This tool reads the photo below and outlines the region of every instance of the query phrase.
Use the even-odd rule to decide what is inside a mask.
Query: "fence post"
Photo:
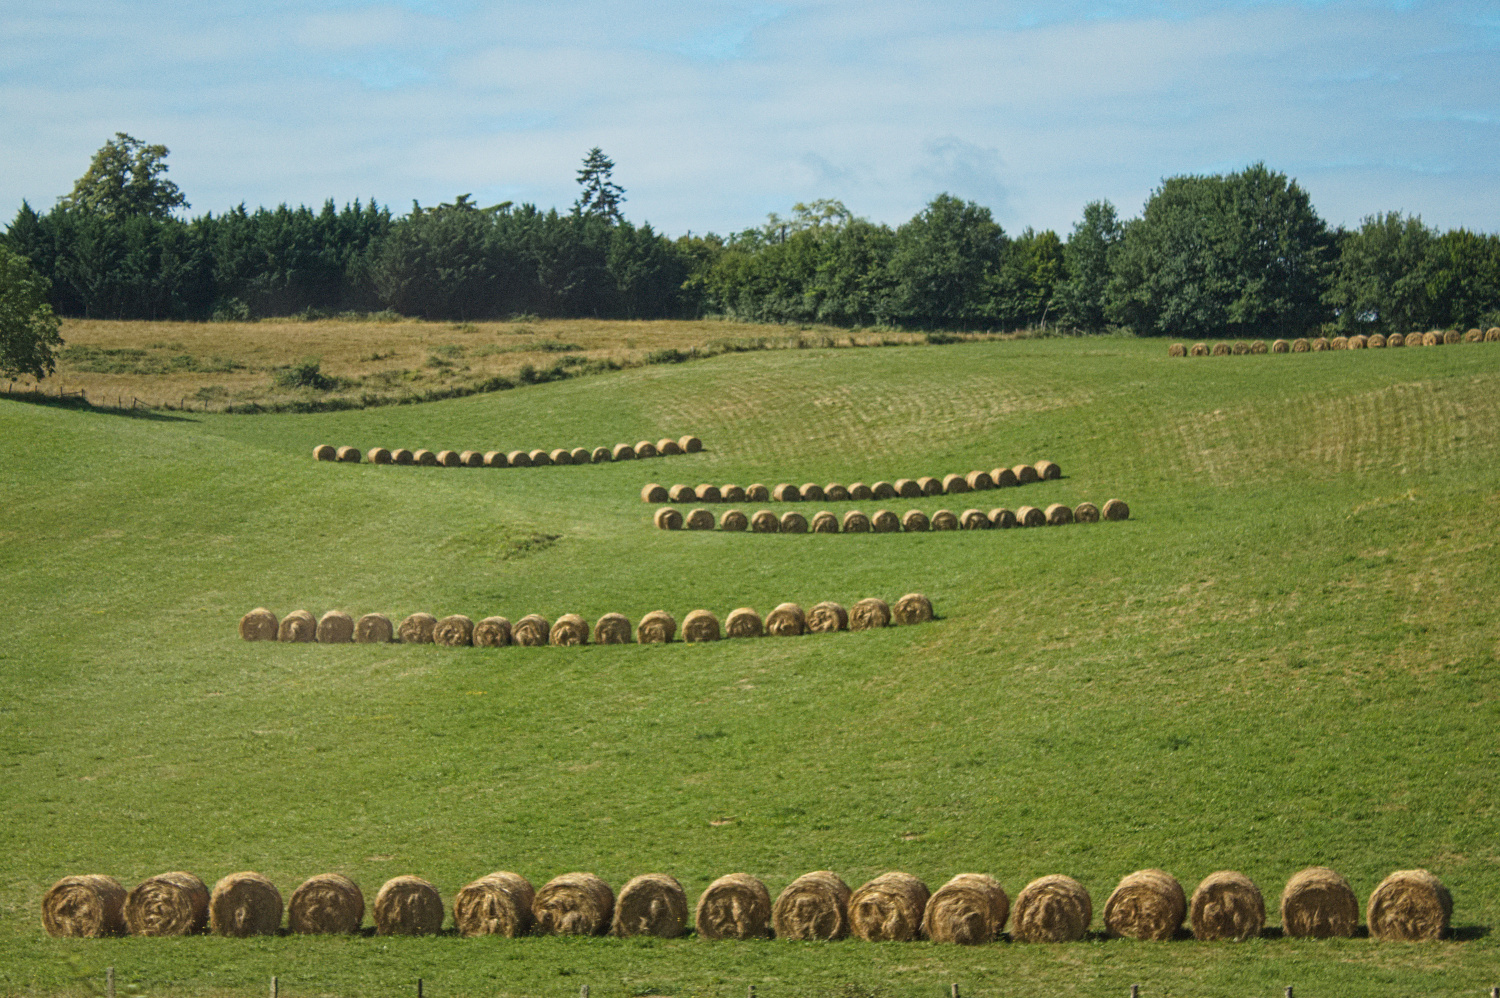
[[[417,980],[417,998],[423,998],[423,979],[419,977]]]
[[[954,981],[951,985],[951,998],[960,998],[959,985]]]
[[[270,980],[270,985],[269,990],[270,998],[279,998],[279,981],[278,977],[273,975]]]
[[[1140,984],[1131,984],[1131,998],[1139,998],[1139,994]]]
[[[106,992],[107,998],[115,998],[115,971],[113,966],[106,967]]]
[[[580,987],[580,998],[589,998],[589,985],[585,984]]]
[[[1288,984],[1285,988],[1285,998],[1293,998],[1293,986]]]

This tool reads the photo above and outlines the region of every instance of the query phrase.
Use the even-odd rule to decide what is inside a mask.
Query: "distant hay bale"
[[[821,502],[826,501],[826,494],[821,486],[816,483],[804,483],[798,490],[802,500],[806,502]]]
[[[1118,499],[1109,499],[1102,508],[1102,518],[1109,521],[1120,521],[1129,519],[1130,511],[1127,503]]]
[[[1104,904],[1103,916],[1106,928],[1111,936],[1154,941],[1170,940],[1181,927],[1187,913],[1187,903],[1184,891],[1175,877],[1160,869],[1147,869],[1132,873],[1123,878]]]
[[[737,503],[747,501],[747,494],[746,489],[736,484],[728,483],[720,487],[721,501]]]
[[[398,448],[392,452],[392,462],[397,465],[408,466],[415,464],[415,456],[412,450],[404,448]]]
[[[876,597],[869,597],[860,600],[851,608],[849,616],[849,630],[855,631],[888,627],[892,618],[891,608],[885,601]]]
[[[1353,936],[1359,921],[1359,903],[1348,881],[1334,870],[1324,867],[1310,867],[1293,875],[1284,888],[1280,901],[1280,913],[1284,934],[1294,937],[1328,938]]]
[[[685,642],[695,643],[717,641],[722,637],[719,619],[707,609],[695,609],[687,614],[682,625],[682,637]]]
[[[1281,354],[1290,352],[1290,344],[1287,340],[1278,338],[1271,344],[1271,352]]]
[[[441,931],[445,910],[441,897],[435,886],[424,879],[413,875],[402,875],[388,880],[380,889],[374,901],[372,912],[377,935],[386,936],[394,935],[411,936],[434,935]]]
[[[1187,353],[1187,349],[1185,345],[1180,343],[1174,343],[1169,346],[1169,357],[1185,357]]]
[[[1237,341],[1232,346],[1230,351],[1233,355],[1240,356],[1247,355],[1250,351],[1249,344],[1243,341]]]
[[[650,873],[635,876],[622,887],[616,900],[610,934],[619,937],[643,935],[664,938],[675,938],[685,932],[688,915],[687,899],[681,884],[676,878],[664,873]]]
[[[634,460],[637,456],[633,448],[628,444],[621,443],[614,446],[611,452],[611,459],[615,461]]]
[[[684,452],[677,441],[670,438],[663,438],[657,442],[656,447],[658,455],[663,456],[675,456],[680,455]]]
[[[696,486],[695,490],[698,501],[709,503],[717,503],[722,501],[722,492],[718,487],[712,484],[703,483]]]
[[[636,458],[645,459],[659,457],[655,444],[648,440],[641,440],[635,444],[634,449]]]
[[[710,510],[701,507],[690,511],[685,520],[685,526],[690,530],[713,530],[715,525],[715,517]]]
[[[701,452],[703,449],[702,441],[694,435],[689,434],[681,437],[678,442],[684,453],[691,454]]]
[[[551,456],[547,451],[540,449],[535,449],[529,452],[528,456],[531,467],[543,467],[550,466],[553,462]]]
[[[901,518],[902,529],[907,532],[924,532],[930,529],[930,520],[924,511],[913,509],[907,511]]]
[[[433,643],[446,647],[467,647],[472,645],[474,624],[468,616],[460,614],[446,616],[436,622],[433,629]]]
[[[779,483],[772,491],[772,497],[779,502],[797,502],[801,500],[800,490],[796,486],[789,483]]]
[[[1206,343],[1195,343],[1189,350],[1189,355],[1193,357],[1204,357],[1209,356],[1209,349]]]
[[[1250,353],[1257,355],[1266,354],[1268,351],[1268,345],[1262,340],[1256,340],[1251,343],[1250,348]]]
[[[1014,904],[1011,937],[1018,942],[1056,943],[1077,941],[1085,937],[1092,919],[1092,901],[1086,889],[1077,881],[1065,875],[1049,875],[1035,879],[1025,886],[1018,895]]]
[[[1074,520],[1073,510],[1064,504],[1054,503],[1048,506],[1045,511],[1047,525],[1064,525],[1071,524]]]
[[[352,934],[360,930],[365,912],[365,901],[359,886],[350,879],[337,873],[327,873],[314,876],[303,882],[294,892],[288,904],[288,928],[296,934]]]
[[[1444,345],[1445,339],[1442,333],[1435,331],[1428,331],[1422,337],[1422,344],[1424,347]]]
[[[124,934],[126,927],[123,912],[127,897],[125,889],[115,878],[105,875],[90,874],[66,876],[55,883],[42,898],[42,922],[49,936],[60,938],[97,938]]]
[[[852,934],[866,941],[910,941],[918,938],[930,893],[924,882],[909,874],[893,870],[872,879],[853,892],[847,905]]]
[[[512,630],[512,644],[524,647],[543,647],[549,644],[551,626],[548,619],[538,614],[527,614],[514,624]]]
[[[592,873],[577,872],[563,874],[547,882],[535,895],[532,907],[537,933],[544,935],[568,935],[591,936],[604,934],[611,925],[615,897],[606,882]]]
[[[1009,509],[1001,507],[989,510],[988,516],[993,527],[997,529],[1009,529],[1018,525],[1015,513]]]
[[[925,907],[922,924],[922,935],[935,942],[975,945],[990,943],[998,938],[1009,915],[1010,901],[1001,884],[989,875],[961,872],[933,893]]]
[[[282,897],[270,880],[255,872],[247,871],[227,875],[216,883],[211,893],[209,904],[209,928],[214,935],[242,938],[258,935],[276,935],[281,926],[283,911]]]
[[[993,480],[987,471],[977,470],[968,473],[964,478],[970,491],[978,491],[989,490],[995,487]]]
[[[751,502],[766,502],[771,500],[770,490],[764,484],[758,483],[754,483],[746,487],[744,501]]]
[[[531,466],[531,458],[528,452],[521,450],[516,450],[508,453],[506,456],[507,466],[515,468],[525,468]]]
[[[842,532],[847,533],[864,533],[872,531],[869,517],[860,510],[850,510],[845,513],[842,522]]]
[[[849,932],[848,904],[851,896],[851,890],[838,875],[830,871],[814,871],[798,877],[787,886],[775,900],[772,910],[772,926],[777,939],[803,941],[843,939]]]
[[[607,447],[601,446],[594,448],[591,454],[591,463],[596,464],[607,463],[611,461],[613,456],[611,450]]]
[[[247,613],[241,618],[238,627],[240,637],[247,641],[273,641],[278,639],[279,622],[274,613],[263,607],[258,607]]]
[[[922,496],[934,496],[943,494],[944,489],[942,480],[932,476],[921,476],[916,481],[920,490]],[[898,494],[902,491],[898,487]]]
[[[628,618],[624,615],[616,612],[603,614],[596,622],[594,632],[594,643],[600,645],[626,644],[631,642],[632,628]]]
[[[658,529],[669,530],[677,530],[683,528],[683,515],[676,509],[669,507],[662,507],[655,512],[653,519],[654,523]]]
[[[1367,348],[1384,348],[1387,344],[1387,339],[1385,335],[1378,333],[1370,335],[1367,340]]]
[[[1041,509],[1027,505],[1019,507],[1016,513],[1017,525],[1024,527],[1038,527],[1047,524],[1046,515]]]
[[[353,641],[355,623],[348,613],[337,610],[329,610],[319,619],[316,630],[316,642],[325,644],[348,643]]]
[[[962,527],[967,530],[990,529],[992,525],[986,514],[980,510],[975,508],[965,509],[959,517],[959,521]]]
[[[439,463],[437,455],[428,449],[419,449],[414,452],[414,463],[419,466],[428,467],[437,467]]]
[[[934,620],[934,613],[931,601],[925,595],[918,593],[910,593],[901,597],[892,608],[893,618],[898,625],[912,625]]]
[[[672,615],[664,611],[657,610],[648,613],[642,617],[636,628],[636,639],[639,644],[658,643],[670,643],[675,636],[677,628],[676,620]]]
[[[1100,518],[1099,508],[1093,503],[1085,501],[1074,507],[1073,512],[1075,522],[1082,523],[1097,523]]]
[[[590,626],[580,614],[568,613],[560,616],[551,624],[549,634],[549,645],[556,647],[569,647],[587,645],[590,633]]]
[[[960,525],[957,515],[950,510],[941,509],[934,512],[931,517],[930,528],[935,531],[950,531],[959,529]]]
[[[348,463],[360,463],[362,459],[362,454],[358,448],[351,446],[342,446],[337,449],[336,455],[339,462]]]
[[[651,504],[659,504],[669,501],[670,497],[668,489],[658,483],[652,482],[642,487],[640,495],[643,502]]]
[[[201,879],[190,872],[175,871],[157,875],[144,880],[131,891],[124,904],[123,915],[126,930],[132,935],[151,937],[183,936],[202,932],[207,926],[210,895],[207,887]]]
[[[751,517],[751,531],[757,533],[780,533],[780,521],[776,514],[768,510],[760,510]]]
[[[455,894],[453,910],[455,928],[461,937],[472,937],[489,935],[512,938],[528,935],[534,921],[532,910],[536,890],[525,877],[511,871],[496,871],[466,885]]]
[[[824,494],[827,502],[841,502],[848,501],[850,497],[848,489],[839,483],[829,483],[824,488]]]
[[[1485,331],[1485,342],[1500,342],[1500,327],[1491,327]]]
[[[1028,464],[1020,464],[1013,467],[1012,471],[1016,477],[1017,483],[1021,485],[1033,483],[1040,481],[1040,476],[1034,465]]]
[[[483,452],[471,450],[465,450],[460,453],[460,458],[464,466],[469,467],[480,467],[484,466],[485,460],[485,456]]]
[[[1045,481],[1060,479],[1062,475],[1060,466],[1055,462],[1046,459],[1035,462],[1033,466],[1037,472],[1039,480]]]
[[[895,480],[894,487],[897,496],[904,498],[920,498],[926,494],[924,488],[921,483],[916,480],[905,478]]]
[[[391,451],[383,447],[372,447],[367,453],[367,457],[370,463],[380,465],[387,465],[392,463],[392,455]]]
[[[1368,337],[1361,335],[1350,336],[1348,342],[1348,349],[1352,350],[1368,348]]]
[[[1389,334],[1386,338],[1386,345],[1388,348],[1393,347],[1400,347],[1404,346],[1405,340],[1404,334],[1399,333]]]
[[[1016,474],[1011,468],[1000,467],[991,470],[990,477],[996,488],[1014,487],[1019,484]]]
[[[458,452],[451,450],[440,450],[437,455],[437,464],[444,467],[461,467],[463,463]]]
[[[416,612],[405,618],[399,626],[397,632],[401,643],[432,643],[434,629],[437,623],[437,618],[427,612]]]
[[[898,494],[893,483],[881,480],[874,483],[871,487],[872,493],[871,498],[875,500],[885,500],[897,498]]]
[[[901,522],[898,516],[891,510],[878,510],[871,518],[872,533],[898,532],[901,528]]]
[[[677,503],[695,502],[698,498],[696,490],[691,486],[683,484],[674,484],[668,491],[668,497],[670,501]]]
[[[828,633],[848,630],[849,620],[848,610],[840,604],[832,601],[823,601],[814,605],[805,615],[806,628],[809,633]]]
[[[811,532],[818,533],[839,533],[839,522],[837,517],[834,513],[824,510],[814,515],[810,525]]]
[[[764,619],[764,631],[773,636],[800,636],[806,632],[806,617],[801,607],[797,603],[786,602],[776,606]]]
[[[730,509],[721,515],[719,525],[722,530],[733,532],[743,532],[749,527],[749,521],[746,515],[740,509]]]
[[[1329,340],[1329,349],[1336,351],[1347,350],[1349,347],[1349,341],[1347,337],[1341,336],[1335,336]]]
[[[472,638],[474,647],[504,647],[511,644],[512,636],[512,626],[510,620],[504,616],[492,615],[484,618],[475,625]]]
[[[848,497],[851,501],[866,502],[873,500],[874,494],[870,486],[862,482],[854,482],[848,488]]]
[[[780,516],[780,532],[797,534],[806,533],[808,529],[808,522],[802,514],[795,511],[789,511]]]
[[[1438,878],[1425,869],[1395,871],[1379,884],[1369,898],[1366,911],[1366,920],[1371,937],[1381,941],[1423,941],[1443,938],[1448,932],[1452,911],[1452,895]]]
[[[1331,346],[1329,339],[1322,337],[1316,337],[1311,342],[1313,352],[1321,352],[1330,350]]]
[[[330,445],[324,444],[315,446],[313,453],[315,460],[332,462],[337,460],[337,449]]]
[[[761,637],[764,632],[763,622],[760,616],[752,607],[741,607],[730,612],[725,621],[725,636],[729,638],[738,638]]]
[[[354,631],[354,639],[356,643],[389,643],[393,641],[395,636],[395,630],[391,621],[386,615],[377,612],[363,615],[355,624]]]
[[[1231,354],[1231,348],[1228,344],[1221,342],[1215,344],[1211,352],[1214,357],[1222,356],[1227,356]]]
[[[1454,345],[1460,343],[1463,338],[1462,334],[1456,329],[1449,329],[1441,333],[1441,342],[1446,345]]]
[[[316,637],[316,621],[311,613],[305,610],[294,610],[279,621],[277,640],[284,642],[313,642]]]
[[[971,491],[965,477],[957,474],[949,474],[942,477],[942,490],[944,494],[962,494]]]
[[[723,876],[712,882],[700,897],[695,909],[695,923],[699,937],[707,939],[747,939],[764,938],[769,935],[772,901],[763,882],[747,873],[734,873]]]
[[[1309,352],[1311,348],[1311,344],[1309,340],[1305,338],[1296,338],[1291,345],[1291,351],[1296,353]]]
[[[1200,940],[1227,940],[1242,941],[1260,936],[1265,920],[1265,905],[1259,888],[1241,872],[1224,870],[1212,873],[1201,882],[1193,893],[1190,903],[1190,920],[1194,937]]]
[[[574,465],[584,465],[592,463],[592,452],[587,448],[579,447],[581,448],[575,448],[570,452],[571,462]]]

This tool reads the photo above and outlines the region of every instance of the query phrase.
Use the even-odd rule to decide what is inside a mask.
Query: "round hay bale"
[[[1287,340],[1279,338],[1272,342],[1271,349],[1272,353],[1282,354],[1290,352],[1290,344]]]
[[[968,473],[965,477],[965,481],[970,491],[976,491],[989,490],[995,488],[993,480],[987,471],[976,470]]]
[[[315,460],[332,462],[337,460],[337,449],[330,445],[325,444],[315,446],[313,453]]]
[[[556,647],[567,647],[588,645],[590,626],[582,616],[574,613],[560,615],[550,626],[549,641],[550,645]]]
[[[1072,509],[1061,503],[1053,503],[1048,506],[1045,511],[1047,525],[1066,525],[1073,523],[1074,517]]]
[[[392,462],[397,465],[406,466],[410,466],[416,464],[414,452],[405,448],[398,448],[392,452]]]
[[[1365,335],[1356,335],[1349,338],[1348,343],[1348,349],[1352,350],[1361,349],[1367,349],[1369,341]]]
[[[533,923],[532,907],[535,897],[534,888],[525,877],[511,871],[496,871],[466,885],[455,895],[453,909],[454,923],[460,937],[472,937],[490,935],[512,938],[528,935]]]
[[[1224,940],[1242,941],[1260,936],[1265,920],[1265,907],[1261,892],[1249,878],[1238,872],[1225,870],[1212,873],[1199,884],[1191,898],[1189,912],[1194,938],[1207,941]]]
[[[152,937],[182,936],[202,932],[207,926],[210,895],[207,887],[200,878],[190,872],[176,871],[156,875],[140,883],[131,891],[124,904],[123,915],[126,930],[132,935]]]
[[[850,510],[845,513],[842,522],[842,532],[847,533],[865,533],[871,531],[871,523],[869,517],[860,510]]]
[[[355,623],[348,613],[337,610],[329,610],[319,619],[316,630],[316,639],[318,643],[349,643],[353,642]]]
[[[670,494],[668,489],[658,483],[652,482],[642,487],[640,495],[643,502],[653,504],[660,504],[670,500]]]
[[[947,474],[942,480],[942,488],[944,494],[962,494],[971,491],[969,485],[964,477],[957,474]]]
[[[1017,484],[1021,485],[1034,483],[1040,481],[1040,476],[1035,466],[1031,464],[1020,464],[1013,467],[1012,470],[1016,478]]]
[[[1038,527],[1046,524],[1046,514],[1040,509],[1027,505],[1019,508],[1016,512],[1017,524],[1023,527]]]
[[[1250,351],[1249,344],[1243,341],[1237,341],[1232,346],[1230,351],[1233,355],[1238,356],[1247,355]]]
[[[683,641],[693,643],[717,641],[721,638],[721,629],[719,621],[713,613],[705,609],[697,609],[688,613],[683,622],[682,629]]]
[[[247,613],[241,618],[238,628],[240,637],[247,641],[273,641],[278,639],[279,623],[274,613],[263,607],[258,607]]]
[[[830,871],[814,871],[798,877],[785,888],[775,900],[772,910],[772,926],[777,939],[805,941],[843,939],[849,932],[848,906],[852,891],[838,875]]]
[[[97,938],[123,934],[126,927],[123,912],[128,893],[114,877],[94,874],[66,876],[55,883],[42,898],[42,922],[49,936],[59,938]]]
[[[848,489],[848,496],[851,501],[866,502],[873,500],[874,494],[870,486],[862,482],[855,482],[850,485]]]
[[[673,939],[685,932],[688,915],[688,907],[685,892],[676,878],[664,873],[641,874],[628,881],[620,891],[616,901],[610,933],[618,937],[642,935]]]
[[[473,646],[478,647],[504,647],[510,645],[512,640],[512,626],[510,620],[503,616],[489,616],[484,618],[475,625],[473,633]]]
[[[891,608],[884,600],[874,597],[860,599],[852,608],[849,617],[849,630],[854,631],[887,627],[892,619]]]
[[[549,452],[548,456],[551,464],[561,466],[570,466],[572,463],[572,455],[571,450],[564,448],[556,448]]]
[[[441,931],[445,910],[441,897],[434,885],[422,878],[410,874],[389,879],[380,889],[374,901],[372,912],[377,935],[386,936],[394,935],[411,936],[433,935]]]
[[[1129,507],[1123,500],[1111,499],[1106,502],[1102,509],[1103,519],[1111,521],[1129,520],[1130,512]]]
[[[925,595],[918,593],[909,593],[900,598],[893,607],[893,618],[898,625],[912,625],[930,621],[934,619],[934,613],[931,601]]]
[[[283,912],[282,896],[270,880],[255,872],[247,871],[227,875],[216,883],[211,893],[209,904],[209,929],[214,935],[242,938],[258,935],[275,935],[280,930]]]
[[[1195,343],[1189,350],[1189,355],[1193,357],[1204,357],[1209,355],[1209,349],[1206,343]]]
[[[591,463],[598,464],[610,462],[613,458],[610,448],[601,446],[594,449],[591,455]]]
[[[806,533],[808,529],[808,522],[803,515],[795,511],[788,511],[780,517],[780,533]]]
[[[839,533],[839,522],[837,517],[834,513],[824,510],[814,515],[810,525],[811,532],[818,533]]]
[[[826,501],[835,502],[841,502],[848,501],[850,497],[848,489],[839,483],[828,483],[823,489]]]
[[[800,491],[796,486],[789,483],[779,483],[772,491],[772,497],[779,502],[797,502],[801,500],[801,496]]]
[[[523,450],[515,450],[507,454],[507,463],[509,467],[518,468],[526,468],[531,466],[531,458],[529,453]]]
[[[586,465],[592,463],[592,452],[587,448],[579,447],[572,450],[570,454],[572,465]]]
[[[514,624],[512,630],[512,644],[524,647],[543,647],[549,644],[551,627],[550,622],[544,617],[538,614],[528,614]]]
[[[639,459],[645,459],[654,458],[658,456],[655,444],[648,440],[640,440],[634,446],[635,456]]]
[[[694,435],[689,434],[681,437],[678,442],[684,453],[691,454],[701,452],[703,449],[702,441]]]
[[[534,449],[528,453],[528,457],[531,467],[543,467],[550,466],[552,462],[550,455],[547,451],[540,449]]]
[[[743,607],[731,611],[725,622],[725,636],[729,638],[742,638],[759,637],[763,635],[764,629],[761,617],[753,608]]]
[[[505,452],[499,451],[490,451],[483,454],[483,466],[493,468],[503,468],[508,466],[508,460]]]
[[[1251,343],[1250,350],[1251,354],[1260,355],[1268,353],[1268,346],[1264,341],[1258,340]]]
[[[277,640],[284,642],[311,642],[315,640],[317,624],[312,614],[305,610],[296,610],[283,617],[278,626]]]
[[[397,632],[401,643],[432,643],[434,629],[437,623],[437,618],[427,612],[416,612],[405,618],[399,626]]]
[[[1084,938],[1092,919],[1092,901],[1087,891],[1078,881],[1064,875],[1049,875],[1035,879],[1024,887],[1016,898],[1011,935],[1016,942],[1072,942]]]
[[[973,873],[960,873],[932,894],[925,908],[922,924],[922,934],[932,941],[965,945],[977,945],[993,942],[1000,934],[1009,915],[1010,901],[1001,884],[989,875]]]
[[[433,643],[446,647],[467,647],[472,645],[474,625],[470,617],[460,614],[444,616],[433,627]]]
[[[701,507],[690,511],[685,520],[685,524],[688,530],[712,530],[715,525],[715,518],[710,510]]]
[[[1367,340],[1367,347],[1373,349],[1385,347],[1387,342],[1386,336],[1380,333],[1376,333],[1369,336]]]
[[[683,454],[683,450],[678,442],[670,438],[663,438],[657,442],[656,447],[658,454],[662,456],[675,456]]]
[[[1349,347],[1349,341],[1347,337],[1341,336],[1335,336],[1329,340],[1329,349],[1336,351],[1347,350]]]
[[[634,460],[637,456],[633,448],[628,444],[621,443],[614,446],[611,451],[611,459],[615,461]]]
[[[1015,513],[1007,508],[990,509],[988,516],[993,527],[997,529],[1009,529],[1018,525]]]
[[[631,642],[632,627],[627,617],[619,613],[611,612],[603,615],[595,622],[594,643],[600,645],[626,644]]]
[[[771,910],[771,899],[763,882],[747,873],[733,873],[721,877],[710,884],[698,901],[695,912],[695,923],[699,936],[706,939],[747,939],[769,937]]]
[[[1324,867],[1311,867],[1294,874],[1289,880],[1280,898],[1280,913],[1284,934],[1294,937],[1328,938],[1353,936],[1359,921],[1359,903],[1347,880],[1335,871]]]
[[[547,882],[535,895],[532,907],[537,933],[545,935],[568,935],[591,936],[604,934],[611,924],[614,907],[614,895],[606,883],[593,873],[578,872],[563,874]]]
[[[930,893],[924,882],[909,874],[893,870],[872,879],[853,892],[847,905],[852,933],[865,941],[910,941],[918,938]]]
[[[716,503],[721,502],[723,498],[721,490],[716,485],[706,484],[699,484],[695,489],[698,501],[709,503]]]
[[[897,498],[898,494],[893,483],[881,480],[874,483],[871,487],[871,497],[875,500],[887,500]]]
[[[314,876],[303,882],[294,892],[288,904],[288,927],[292,932],[300,934],[351,934],[360,931],[365,911],[365,901],[360,888],[349,878],[334,872]]]
[[[368,460],[373,464],[382,465],[392,464],[392,455],[390,451],[383,447],[372,447],[367,453]]]
[[[754,483],[746,487],[744,501],[751,502],[766,502],[771,501],[771,495],[768,487],[760,483]]]
[[[962,527],[967,530],[990,529],[992,525],[986,514],[978,509],[971,508],[965,510],[959,517],[959,521]]]
[[[677,628],[675,618],[666,611],[651,611],[642,617],[636,628],[636,639],[639,644],[658,643],[670,643],[675,636]]]
[[[803,610],[798,604],[788,602],[777,605],[764,619],[764,632],[774,636],[800,636],[806,632],[806,618]]]
[[[654,514],[653,521],[658,529],[667,530],[677,530],[683,528],[683,515],[677,510],[670,507],[662,507]]]
[[[1429,331],[1422,336],[1422,346],[1438,346],[1443,345],[1446,341],[1443,333],[1436,331]]]
[[[1169,357],[1185,357],[1187,353],[1187,349],[1185,345],[1180,343],[1174,343],[1169,346]]]
[[[1313,352],[1321,352],[1330,350],[1331,345],[1329,340],[1324,337],[1316,337],[1311,342]]]
[[[934,512],[931,517],[930,528],[936,531],[946,531],[957,530],[961,527],[958,518],[951,510],[941,509]]]
[[[805,619],[807,632],[812,633],[828,633],[848,630],[849,618],[848,612],[841,604],[831,601],[821,601],[807,611]]]
[[[804,483],[798,490],[802,500],[806,502],[821,502],[826,501],[826,494],[821,486],[815,483]]]
[[[901,518],[902,529],[907,532],[924,532],[930,529],[930,520],[923,510],[913,509],[907,511]]]
[[[892,510],[878,510],[871,518],[872,531],[877,533],[892,532],[898,532],[901,528],[901,522],[899,518]]]
[[[1215,344],[1211,351],[1213,356],[1229,356],[1232,350],[1228,344],[1220,342]]]
[[[463,465],[467,467],[480,467],[484,466],[484,453],[479,451],[465,450],[460,453],[460,458]]]
[[[1106,929],[1111,936],[1154,941],[1170,940],[1182,925],[1187,913],[1187,903],[1184,891],[1175,877],[1160,869],[1146,869],[1125,876],[1106,901],[1103,914]]]
[[[750,527],[752,532],[761,533],[778,533],[780,529],[780,520],[774,513],[768,510],[760,510],[751,517]]]
[[[1462,334],[1456,329],[1450,329],[1440,333],[1442,345],[1454,345],[1460,343],[1463,338]]]
[[[354,631],[354,639],[356,643],[389,643],[393,641],[395,636],[395,631],[391,621],[386,615],[379,613],[364,614],[355,624]]]
[[[460,467],[463,463],[458,452],[450,450],[440,450],[436,456],[436,464],[443,467]]]
[[[1091,502],[1082,502],[1073,509],[1074,520],[1078,523],[1097,523],[1100,518],[1099,508]]]
[[[943,482],[938,478],[931,476],[922,476],[916,480],[922,496],[933,496],[943,494]],[[898,494],[902,493],[898,487]],[[900,482],[896,483],[899,487]]]
[[[1500,342],[1500,327],[1491,327],[1485,331],[1485,342]]]
[[[745,513],[737,509],[730,509],[721,515],[719,525],[722,530],[734,532],[743,532],[749,527],[749,521]]]
[[[720,492],[721,500],[725,502],[732,502],[736,503],[746,501],[747,497],[746,489],[735,484],[730,483],[720,487]]]
[[[1309,340],[1305,338],[1296,338],[1291,345],[1291,351],[1298,353],[1309,352],[1311,348],[1311,344]]]
[[[1050,480],[1056,480],[1061,478],[1061,470],[1059,465],[1055,462],[1048,460],[1039,460],[1033,466],[1037,472],[1039,480],[1045,481]]]
[[[1425,869],[1395,871],[1379,884],[1369,898],[1366,911],[1366,920],[1371,937],[1381,941],[1423,941],[1443,938],[1448,932],[1452,911],[1452,895],[1438,878]]]
[[[905,478],[895,480],[894,487],[897,496],[905,498],[920,498],[926,494],[923,485],[916,480]]]
[[[1386,347],[1400,347],[1404,345],[1405,341],[1405,336],[1399,333],[1389,334],[1386,338]]]
[[[991,470],[990,475],[995,488],[1013,487],[1019,484],[1016,474],[1011,468],[1000,467]]]
[[[414,461],[416,465],[426,467],[435,467],[439,465],[438,456],[430,450],[424,449],[419,449],[414,452]]]

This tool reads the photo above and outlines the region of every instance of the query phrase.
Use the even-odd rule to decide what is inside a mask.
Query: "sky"
[[[576,172],[590,147],[602,147],[626,193],[625,216],[669,234],[740,231],[812,198],[838,198],[856,215],[897,226],[943,191],[987,206],[1007,231],[1052,228],[1066,237],[1088,202],[1105,198],[1131,218],[1166,176],[1231,172],[1258,161],[1298,181],[1328,223],[1354,226],[1373,212],[1403,210],[1437,226],[1500,232],[1500,3],[1348,2],[965,2],[961,0],[711,0],[492,2],[473,0],[174,2],[127,0],[0,0],[0,222],[8,222],[24,199],[43,209],[70,190],[96,150],[117,131],[170,147],[169,172],[197,213],[249,206],[377,199],[400,213],[470,193],[482,206],[507,200],[568,208],[577,196]]]

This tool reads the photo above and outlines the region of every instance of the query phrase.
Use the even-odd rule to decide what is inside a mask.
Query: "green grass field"
[[[1190,995],[1477,995],[1500,982],[1500,346],[1170,360],[1158,341],[1059,339],[864,350],[779,351],[636,369],[448,402],[319,415],[149,417],[0,401],[0,600],[8,618],[0,662],[0,994],[89,994],[112,964],[125,994],[260,995],[275,974],[285,995],[412,996],[420,976],[429,995],[668,996],[941,995],[956,981],[965,996]],[[714,877],[743,869],[778,890],[809,869],[837,870],[852,887],[893,868],[938,885],[960,871],[991,872],[1013,896],[1034,876],[1067,872],[1102,902],[1123,874],[1160,865],[1192,889],[1209,871],[1238,868],[1259,883],[1271,911],[1288,876],[1313,863],[1336,867],[1364,897],[1391,870],[1428,867],[1453,891],[1455,937],[1426,945],[1265,938],[1247,943],[1090,941],[1062,946],[670,941],[594,939],[331,938],[50,940],[40,927],[40,896],[62,874],[108,872],[128,886],[164,870],[264,872],[286,896],[312,873],[346,872],[372,897],[389,876],[418,873],[444,894],[495,868],[520,871],[538,885],[562,871],[592,870],[617,889],[633,874],[662,870],[681,878],[692,901]],[[919,628],[700,645],[480,649],[244,643],[234,625],[251,608],[508,615],[673,612],[903,595],[928,593],[941,619]],[[936,534],[778,536],[655,531],[642,483],[861,481],[962,471],[1048,457],[1066,477],[1002,493],[887,503],[895,510],[1127,499],[1132,520],[1061,528]],[[492,449],[603,445],[693,432],[706,452],[645,462],[523,470],[393,468],[313,462],[314,444]]]

